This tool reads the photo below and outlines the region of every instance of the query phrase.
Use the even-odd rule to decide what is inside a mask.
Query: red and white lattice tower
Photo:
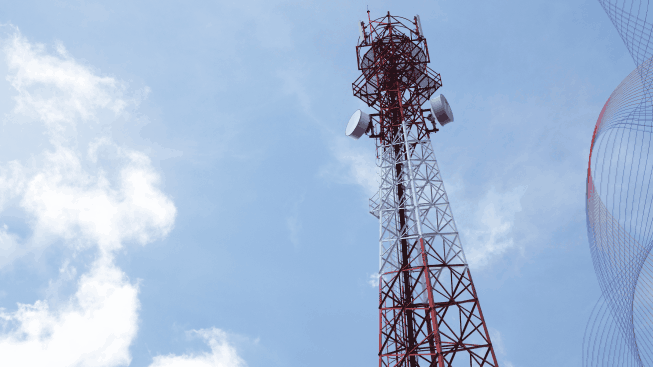
[[[379,309],[380,326],[379,341],[379,367],[402,366],[412,367],[423,366],[498,366],[496,358],[432,147],[430,135],[438,130],[435,124],[436,117],[442,126],[454,119],[444,95],[430,98],[442,84],[440,75],[428,68],[429,54],[418,15],[413,20],[389,15],[371,21],[368,11],[368,23],[361,22],[359,43],[356,48],[359,68],[363,73],[353,84],[353,94],[377,112],[369,115],[359,110],[351,118],[345,134],[356,139],[365,134],[375,139],[380,177],[380,190],[370,201],[370,212],[380,220]],[[428,101],[431,108],[421,108]]]

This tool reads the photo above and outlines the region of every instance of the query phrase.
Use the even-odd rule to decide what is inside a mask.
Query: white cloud
[[[17,257],[22,255],[26,252],[24,250],[20,245],[18,236],[9,232],[7,224],[2,224],[2,227],[0,227],[0,268],[10,263]]]
[[[0,336],[0,352],[3,356],[3,366],[127,366],[131,360],[129,348],[138,330],[138,288],[113,262],[113,252],[128,242],[147,243],[167,235],[172,228],[176,214],[174,203],[159,189],[160,179],[148,157],[141,153],[117,145],[105,136],[85,137],[91,143],[79,150],[78,125],[85,121],[105,123],[122,114],[126,105],[136,103],[122,98],[124,86],[113,78],[97,76],[91,69],[78,63],[59,44],[55,55],[48,54],[43,45],[34,45],[16,33],[3,41],[2,47],[9,69],[7,80],[16,91],[14,115],[27,116],[45,127],[50,145],[40,152],[29,152],[33,159],[26,162],[13,161],[0,164],[0,211],[12,202],[23,210],[33,232],[22,239],[4,224],[0,228],[0,267],[15,258],[62,240],[69,247],[62,248],[65,258],[59,280],[50,281],[49,293],[58,291],[62,283],[74,280],[77,273],[68,263],[72,253],[90,249],[95,252],[95,259],[76,282],[77,290],[62,302],[53,303],[46,300],[38,300],[31,304],[19,304],[14,311],[1,310],[0,315],[3,326]]]
[[[16,33],[4,42],[3,49],[10,74],[7,79],[11,85],[18,93],[14,112],[26,114],[38,119],[46,124],[50,133],[57,133],[67,124],[73,125],[80,121],[96,119],[98,109],[105,108],[117,114],[123,111],[129,102],[121,97],[124,86],[113,78],[96,76],[90,68],[80,64],[69,55],[62,44],[57,44],[56,55],[48,54],[44,45],[32,44],[19,34]]]
[[[88,249],[97,250],[97,255],[87,272],[78,279],[76,293],[54,306],[46,299],[29,304],[19,304],[15,311],[1,310],[0,317],[3,327],[0,337],[0,352],[3,356],[3,366],[122,366],[131,363],[129,348],[138,330],[138,289],[114,263],[112,254],[127,242],[148,243],[169,233],[174,223],[176,209],[172,201],[159,189],[160,179],[147,155],[119,146],[106,136],[91,137],[85,152],[79,149],[78,125],[83,122],[102,123],[124,114],[125,106],[139,102],[122,98],[125,86],[112,78],[97,76],[92,70],[78,63],[58,44],[56,56],[48,54],[43,45],[32,45],[17,32],[6,40],[3,48],[10,72],[7,79],[17,92],[13,114],[27,116],[43,124],[51,146],[42,152],[30,152],[34,158],[28,164],[16,161],[0,164],[0,210],[14,197],[29,219],[33,233],[25,240],[12,233],[6,225],[0,226],[0,266],[6,265],[13,259],[62,239],[75,252]],[[175,356],[155,356],[152,366],[246,366],[227,340],[227,335],[218,329],[193,331],[206,340],[211,349],[210,353]],[[76,278],[76,269],[65,259],[59,280],[51,281],[48,289],[49,299],[56,299],[62,284]]]
[[[320,176],[325,177],[339,183],[348,184],[356,184],[365,190],[366,194],[372,197],[378,190],[378,177],[377,168],[375,160],[375,152],[371,149],[367,149],[363,146],[356,146],[363,141],[354,141],[350,138],[343,136],[334,136],[332,139],[331,150],[337,161],[337,164],[332,163],[322,167],[319,172]]]
[[[466,224],[458,229],[462,232],[464,250],[468,261],[474,269],[482,269],[492,264],[509,251],[523,248],[514,242],[514,227],[515,215],[522,210],[521,200],[526,192],[526,186],[519,186],[504,192],[500,192],[493,187],[488,190],[483,198],[476,204],[466,199],[467,207],[459,206],[458,200],[453,204],[457,221],[461,219]],[[337,160],[337,164],[332,163],[322,167],[319,174],[340,183],[360,185],[371,198],[378,190],[378,174],[373,151],[369,151],[363,147],[357,147],[355,141],[345,137],[333,137],[332,151]],[[464,183],[458,181],[451,185],[447,185],[450,195],[462,190]],[[369,279],[370,286],[378,287],[378,282]]]
[[[490,188],[476,206],[465,208],[473,213],[462,213],[473,220],[465,220],[467,225],[462,229],[463,245],[468,262],[473,269],[480,269],[487,266],[510,250],[519,247],[514,243],[513,233],[515,214],[521,211],[521,200],[526,191],[526,187],[520,186],[506,192],[497,192],[494,188]]]
[[[6,202],[19,194],[24,183],[25,178],[22,165],[16,161],[12,161],[5,166],[0,166],[0,210],[2,210]]]
[[[37,237],[54,235],[83,246],[96,244],[103,250],[108,251],[120,248],[123,241],[134,240],[144,244],[156,238],[164,236],[171,230],[176,211],[174,205],[157,187],[160,178],[152,168],[149,159],[141,153],[121,149],[111,145],[118,153],[116,161],[119,172],[113,186],[102,167],[94,175],[83,168],[80,156],[69,148],[59,147],[54,151],[45,153],[43,167],[27,181],[21,204],[35,219],[34,230]]]
[[[192,331],[196,334],[204,339],[211,348],[211,352],[191,354],[160,356],[155,356],[150,367],[245,367],[246,363],[239,356],[235,348],[229,342],[227,333],[216,328]]]
[[[129,364],[130,360],[129,346],[137,332],[138,288],[129,282],[124,273],[113,264],[110,258],[102,257],[94,263],[90,272],[82,276],[78,284],[78,290],[70,300],[56,310],[50,309],[46,301],[38,301],[31,305],[19,304],[17,311],[0,313],[0,317],[10,331],[0,334],[0,352],[3,356],[3,366],[116,366]]]
[[[507,353],[506,352],[504,342],[501,334],[498,330],[490,328],[489,331],[492,344],[494,349],[496,353],[500,357],[500,365],[508,367],[513,367],[513,364],[505,359]]]
[[[318,176],[337,183],[359,185],[371,198],[378,190],[378,179],[373,144],[365,141],[369,139],[365,137],[357,141],[345,136],[345,124],[338,136],[329,129],[323,129],[332,154],[336,160],[323,165],[318,172]],[[310,120],[321,126],[320,119],[315,113],[311,96],[307,91],[305,83],[306,77],[309,73],[305,68],[300,65],[295,64],[288,68],[277,72],[282,86],[281,90],[288,95],[293,95],[302,111]]]
[[[372,273],[374,274],[370,274],[367,282],[370,286],[374,288],[379,288],[380,274],[376,273]]]

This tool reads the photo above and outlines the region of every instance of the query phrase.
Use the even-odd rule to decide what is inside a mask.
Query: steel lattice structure
[[[601,111],[592,136],[587,179],[587,223],[589,242],[595,270],[602,292],[602,297],[592,314],[585,333],[583,357],[584,366],[653,366],[653,258],[649,256],[653,247],[653,162],[653,100],[651,93],[653,82],[653,24],[648,21],[649,1],[631,0],[599,0],[627,47],[637,68],[624,79],[611,95]]]
[[[370,211],[380,221],[379,308],[379,367],[402,366],[498,366],[496,358],[456,227],[449,202],[433,151],[430,135],[436,131],[434,120],[422,106],[442,84],[440,75],[428,68],[429,58],[428,48],[417,17],[413,20],[389,15],[371,21],[368,11],[368,24],[362,23],[361,38],[356,48],[359,68],[363,73],[353,84],[353,94],[378,112],[371,115],[369,135],[376,140],[377,158],[381,179],[379,191],[370,201]],[[427,127],[429,119],[433,128]]]

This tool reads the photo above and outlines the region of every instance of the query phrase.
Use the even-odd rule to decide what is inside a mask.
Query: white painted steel
[[[423,238],[438,254],[438,259],[430,258],[433,264],[457,264],[467,267],[467,262],[453,217],[450,205],[433,151],[430,139],[427,135],[419,134],[416,125],[409,125],[402,121],[401,130],[392,141],[377,145],[378,157],[377,162],[381,176],[379,192],[370,199],[370,212],[379,219],[381,230],[379,241],[380,255],[379,273],[384,277],[391,277],[401,268],[401,240],[414,241]],[[432,270],[431,287],[435,288],[442,274],[442,268]],[[409,263],[421,265],[420,253],[410,254]],[[399,213],[402,209],[404,213],[407,227],[401,228],[399,222]],[[404,187],[404,199],[399,202],[397,189],[400,182]],[[397,165],[403,166],[401,175],[397,176]],[[420,286],[425,289],[424,279],[419,279]],[[401,146],[400,155],[396,151],[396,146]]]
[[[370,124],[370,116],[358,109],[351,117],[347,125],[346,130],[346,135],[355,139],[359,139],[367,130]]]

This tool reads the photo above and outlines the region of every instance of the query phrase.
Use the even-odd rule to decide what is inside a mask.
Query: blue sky
[[[505,1],[500,3],[439,1],[240,1],[236,2],[94,1],[2,2],[0,81],[0,301],[4,323],[0,336],[0,354],[15,365],[100,366],[316,366],[377,364],[378,332],[377,289],[369,284],[378,267],[378,222],[368,213],[367,200],[375,189],[374,145],[371,139],[354,140],[344,137],[344,128],[353,110],[368,108],[352,96],[351,85],[358,75],[354,50],[358,35],[355,23],[366,16],[367,5],[375,18],[389,11],[409,18],[419,13],[429,45],[433,69],[442,74],[443,89],[457,119],[434,136],[433,143],[483,309],[502,366],[579,366],[583,333],[599,292],[588,249],[584,210],[585,178],[592,131],[604,102],[635,65],[597,1]]]

